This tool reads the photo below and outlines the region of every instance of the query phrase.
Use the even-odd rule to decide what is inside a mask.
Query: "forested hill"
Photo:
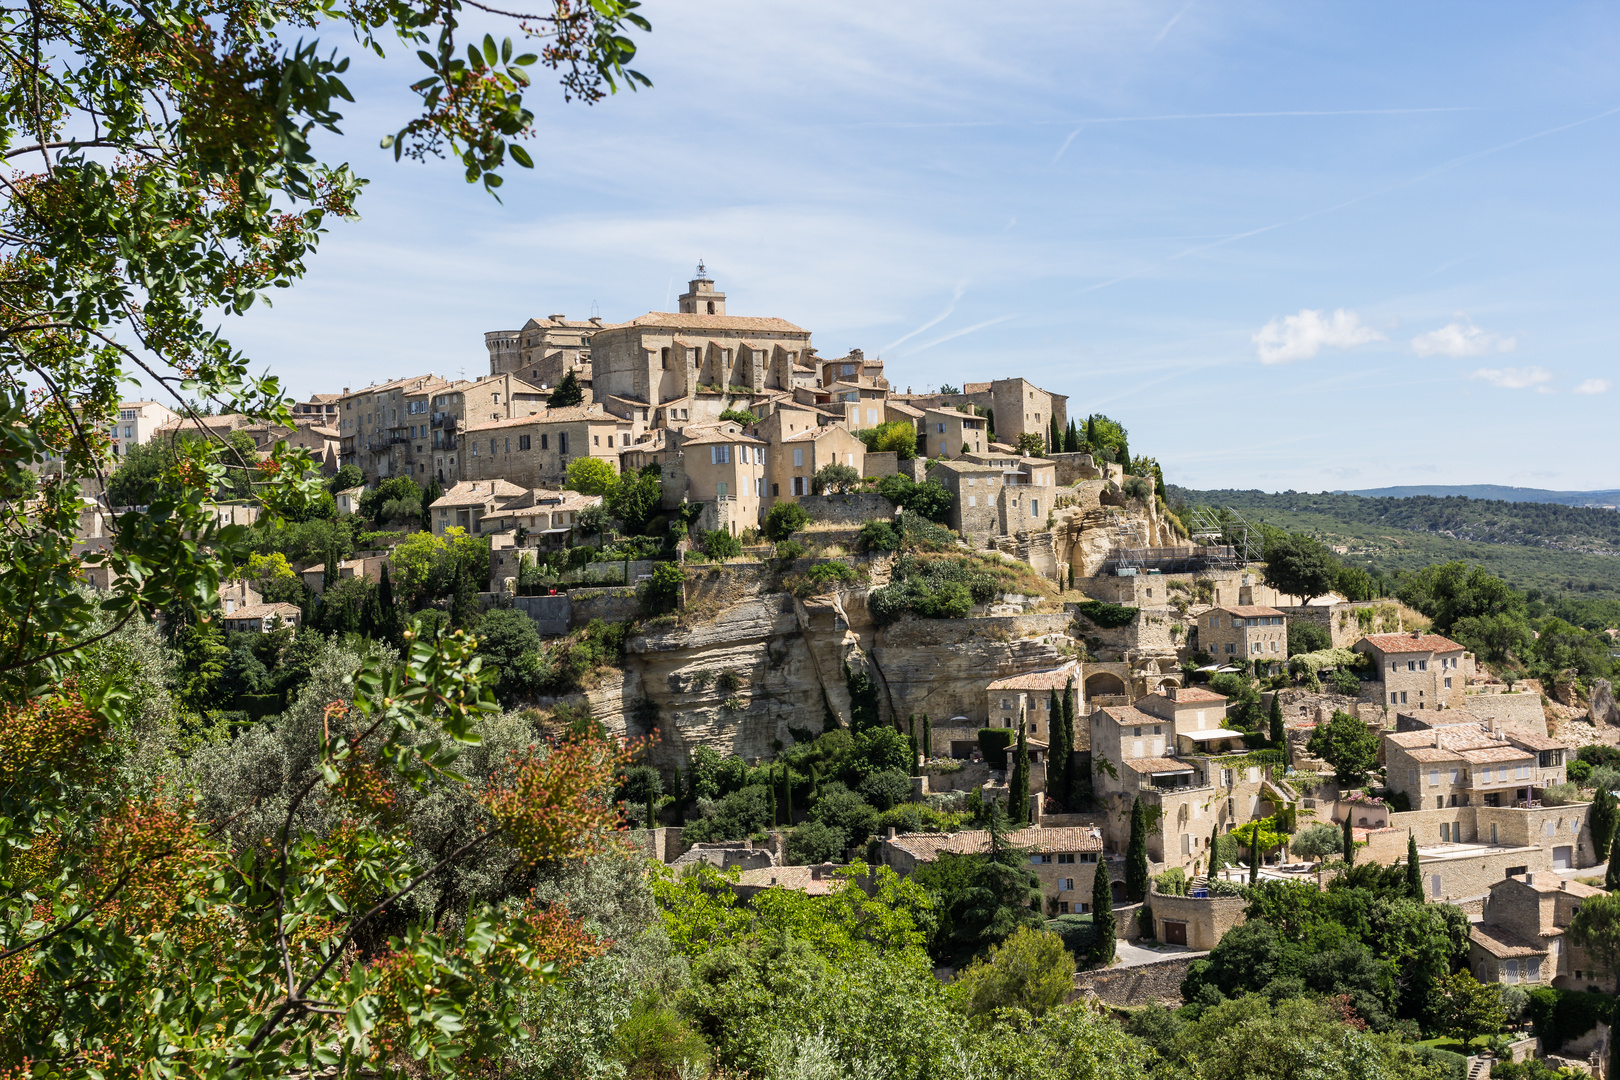
[[[1371,498],[1428,496],[1439,497],[1458,496],[1479,500],[1495,500],[1526,503],[1553,503],[1581,507],[1599,507],[1620,505],[1620,490],[1563,491],[1481,484],[1477,485],[1417,485],[1343,491],[1339,493]]]
[[[1253,522],[1311,534],[1332,545],[1345,547],[1344,562],[1378,572],[1415,571],[1434,564],[1458,559],[1473,563],[1521,589],[1539,589],[1585,608],[1595,602],[1604,609],[1600,621],[1620,617],[1620,512],[1543,503],[1516,503],[1455,497],[1367,498],[1347,494],[1271,493],[1249,490],[1198,491],[1170,486],[1167,491],[1172,505],[1231,507]]]

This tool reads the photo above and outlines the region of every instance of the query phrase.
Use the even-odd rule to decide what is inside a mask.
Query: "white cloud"
[[[1303,309],[1296,315],[1274,318],[1252,336],[1262,363],[1271,364],[1312,358],[1324,347],[1343,349],[1385,339],[1384,334],[1362,324],[1357,313],[1340,308],[1326,318],[1321,310]]]
[[[1514,351],[1517,339],[1482,330],[1465,318],[1438,329],[1418,335],[1412,339],[1411,348],[1416,355],[1425,357],[1438,355],[1456,358],[1472,357]]]
[[[1549,383],[1553,376],[1551,372],[1539,366],[1532,366],[1523,368],[1481,368],[1471,373],[1470,378],[1483,380],[1498,388],[1509,389],[1524,389],[1535,387],[1542,392],[1549,392],[1542,384]]]
[[[1605,393],[1611,389],[1613,384],[1610,380],[1597,378],[1585,380],[1577,386],[1574,392],[1581,395],[1595,395]]]

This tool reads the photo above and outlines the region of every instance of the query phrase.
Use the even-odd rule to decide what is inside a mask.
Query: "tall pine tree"
[[[931,733],[931,727],[928,715],[925,713],[922,717],[922,754],[925,759],[932,757]]]
[[[1111,884],[1107,860],[1099,860],[1094,870],[1091,910],[1094,933],[1091,958],[1101,966],[1108,966],[1113,962],[1116,950],[1116,922],[1112,904]]]
[[[1212,880],[1216,878],[1218,869],[1216,862],[1219,850],[1219,827],[1218,823],[1212,826],[1212,831],[1209,843],[1209,849],[1206,874]]]
[[[1604,787],[1600,787],[1589,807],[1588,814],[1589,827],[1595,852],[1602,852],[1608,849],[1617,832],[1617,818],[1620,818],[1620,807],[1614,795]]]
[[[381,614],[381,636],[386,640],[397,645],[400,644],[403,621],[394,597],[389,568],[386,562],[382,568],[381,575],[377,591],[378,604]]]
[[[1342,853],[1347,866],[1353,865],[1355,843],[1352,823],[1348,814],[1342,822]]]
[[[1008,814],[1015,828],[1022,828],[1030,823],[1030,792],[1029,759],[1025,730],[1026,725],[1024,714],[1020,713],[1020,719],[1016,754],[1013,768],[1009,781]]]
[[[1406,880],[1408,892],[1411,899],[1418,902],[1424,902],[1420,861],[1415,836],[1409,832],[1409,841],[1407,853]]]
[[[1146,897],[1149,880],[1147,845],[1147,809],[1138,795],[1133,802],[1131,817],[1131,830],[1126,853],[1125,882],[1127,898],[1132,902],[1140,902]]]
[[[584,392],[574,371],[570,369],[563,377],[548,399],[548,407],[553,409],[581,405],[584,401]]]
[[[1048,739],[1049,749],[1047,757],[1046,793],[1067,804],[1065,765],[1061,748],[1063,744],[1064,734],[1062,709],[1056,688],[1049,692],[1048,711]]]
[[[1280,745],[1284,743],[1286,734],[1283,721],[1282,708],[1280,702],[1280,692],[1273,691],[1270,709],[1270,739],[1274,745]]]

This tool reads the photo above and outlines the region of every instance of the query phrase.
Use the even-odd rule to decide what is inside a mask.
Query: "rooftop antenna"
[[[696,272],[696,277],[700,279],[704,279],[708,277],[704,260],[700,256],[700,260],[697,265]]]
[[[591,318],[600,318],[600,310],[598,302],[593,299],[591,307]]]

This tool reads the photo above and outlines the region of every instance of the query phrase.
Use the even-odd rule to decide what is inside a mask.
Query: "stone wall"
[[[864,457],[863,475],[868,478],[880,478],[899,473],[899,464],[896,452],[876,452],[868,451]]]
[[[517,596],[511,598],[513,607],[527,614],[536,624],[538,631],[543,635],[557,635],[566,634],[572,625],[572,603],[567,593],[554,596]]]
[[[648,858],[655,859],[667,865],[673,863],[685,852],[686,848],[682,841],[682,829],[678,827],[661,827],[649,831],[645,829],[630,830],[626,835],[627,841],[633,849]]]
[[[1200,957],[1191,953],[1181,953],[1164,960],[1126,968],[1085,971],[1076,974],[1075,985],[1081,996],[1094,996],[1109,1005],[1117,1007],[1129,1007],[1161,1002],[1174,1005],[1181,1002],[1180,985],[1185,978],[1191,961]]]
[[[768,589],[774,577],[771,567],[763,563],[728,563],[708,565],[690,565],[685,568],[686,580],[684,594],[685,604],[716,604],[728,606],[759,596]]]
[[[853,493],[849,494],[809,495],[799,497],[798,502],[809,514],[813,522],[858,526],[872,520],[892,520],[896,510],[894,505],[881,495],[873,493]]]
[[[1547,735],[1546,715],[1538,692],[1502,692],[1500,687],[1485,686],[1468,688],[1463,707],[1464,711],[1483,720],[1494,720],[1501,728],[1533,734]]]
[[[1212,950],[1225,933],[1242,922],[1247,900],[1238,896],[1227,896],[1200,898],[1164,895],[1155,886],[1148,903],[1153,913],[1158,940],[1167,941],[1168,937],[1164,924],[1168,921],[1183,924],[1186,929],[1186,943],[1191,949]]]
[[[572,621],[574,625],[584,625],[593,619],[601,619],[607,622],[624,622],[633,618],[640,612],[641,606],[638,588],[633,587],[611,586],[598,588],[578,588],[570,590],[570,600],[572,608]]]
[[[1048,453],[1046,458],[1055,462],[1058,486],[1067,487],[1077,482],[1090,480],[1101,481],[1102,475],[1092,455],[1088,453]]]

